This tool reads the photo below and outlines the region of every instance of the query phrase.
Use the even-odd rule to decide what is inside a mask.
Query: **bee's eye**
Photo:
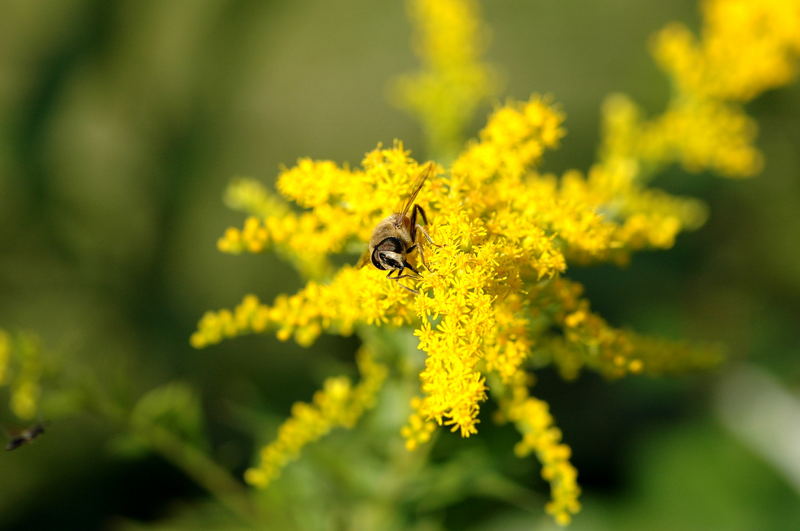
[[[389,268],[394,269],[401,269],[403,268],[402,264],[387,254],[383,253],[380,253],[380,260],[383,264]]]
[[[383,258],[381,254],[377,252],[377,250],[372,253],[371,257],[371,261],[374,266],[378,269],[383,270],[385,270],[384,264],[382,262]]]

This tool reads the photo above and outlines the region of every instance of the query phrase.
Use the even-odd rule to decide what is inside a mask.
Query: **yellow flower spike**
[[[702,4],[704,21],[699,42],[683,24],[670,24],[657,34],[653,42],[654,55],[663,68],[675,79],[683,91],[705,97],[738,101],[748,101],[763,91],[789,83],[797,75],[797,60],[800,55],[800,7],[795,0],[769,0],[754,2],[743,0],[705,0]]]
[[[311,404],[297,403],[292,407],[292,416],[279,427],[276,440],[260,449],[260,464],[245,471],[245,481],[254,486],[263,488],[279,476],[283,468],[289,463],[297,458],[304,447],[326,435],[336,427],[352,428],[365,411],[373,406],[375,398],[387,373],[386,367],[375,362],[373,355],[367,349],[361,349],[356,358],[362,380],[354,387],[346,377],[334,377],[326,380],[321,391],[316,392]]]
[[[313,161],[309,159],[300,159],[295,167],[284,170],[278,178],[277,187],[281,194],[304,207],[311,208],[327,204],[335,203],[352,186],[362,180],[360,175],[339,167],[329,161]]]
[[[753,121],[745,115],[740,106],[709,100],[681,100],[672,104],[664,114],[642,125],[637,148],[642,159],[659,165],[678,160],[688,171],[696,172],[709,168],[724,176],[733,177],[749,177],[760,171],[762,163],[760,154],[753,145],[756,134],[756,127]]]
[[[7,382],[10,387],[10,402],[9,406],[14,415],[20,419],[29,420],[35,418],[38,411],[41,393],[41,379],[43,371],[43,365],[38,338],[28,333],[18,333],[13,336],[0,329],[0,358],[5,358],[5,363],[0,364],[0,368],[5,372],[4,377],[8,378]]]
[[[636,191],[635,179],[641,179],[673,162],[679,162],[689,172],[711,169],[726,177],[747,177],[758,173],[763,165],[762,156],[754,145],[756,124],[746,115],[741,105],[763,91],[789,83],[796,77],[800,45],[800,3],[795,0],[769,0],[762,2],[743,0],[706,0],[702,3],[704,20],[700,39],[695,38],[682,24],[671,24],[656,35],[653,41],[653,54],[672,79],[676,90],[665,112],[648,120],[642,119],[640,111],[630,100],[618,95],[610,98],[604,108],[604,131],[601,166],[630,169],[632,190]]]
[[[439,154],[445,157],[455,154],[461,144],[465,130],[478,107],[490,98],[496,91],[497,79],[490,66],[480,60],[489,31],[481,25],[477,1],[471,0],[409,0],[408,7],[415,30],[415,51],[423,63],[421,72],[399,78],[392,88],[392,95],[397,104],[415,116],[423,125],[430,152]]]
[[[577,484],[577,472],[569,461],[571,454],[569,447],[561,443],[561,431],[554,426],[554,421],[545,402],[528,395],[525,375],[520,374],[512,384],[507,395],[499,399],[504,418],[513,423],[522,436],[522,440],[514,447],[515,454],[520,458],[535,453],[542,466],[541,476],[551,485],[551,500],[546,506],[546,510],[561,525],[567,525],[580,508],[578,501],[580,490]]]
[[[29,420],[35,418],[41,389],[37,382],[30,380],[22,380],[15,386],[11,396],[10,407],[12,411],[18,418]]]
[[[423,401],[420,397],[416,397],[411,400],[411,405],[412,411],[406,424],[401,430],[401,434],[405,440],[405,446],[408,451],[412,451],[416,449],[420,446],[429,442],[436,428],[436,424],[426,419],[421,412]]]
[[[290,212],[288,205],[279,197],[268,190],[262,183],[253,179],[239,178],[231,182],[224,193],[224,202],[229,208],[243,212],[247,214],[261,218],[272,216],[283,216]]]
[[[237,229],[233,227],[229,227],[225,232],[223,236],[218,239],[217,243],[217,247],[220,252],[235,254],[241,253],[244,248],[242,241],[241,232]]]
[[[294,334],[298,342],[307,346],[313,342],[323,330],[334,331],[347,335],[351,333],[356,324],[386,323],[388,314],[394,314],[398,324],[409,324],[414,317],[413,308],[407,306],[412,294],[401,289],[378,271],[371,269],[343,268],[329,284],[321,285],[311,281],[304,290],[290,297],[283,296],[276,299],[273,305],[253,304],[254,296],[249,296],[232,312],[228,310],[207,313],[198,324],[198,328],[191,340],[193,346],[200,348],[219,342],[223,338],[264,331],[271,328],[278,329],[279,338],[286,340]]]
[[[512,104],[499,108],[490,117],[486,126],[479,134],[480,141],[470,143],[467,148],[455,162],[453,166],[453,174],[472,177],[462,185],[474,190],[477,185],[498,174],[503,175],[507,181],[513,182],[519,178],[525,170],[538,162],[545,150],[556,147],[560,139],[565,133],[561,125],[564,119],[563,115],[551,106],[547,100],[535,94],[528,102]]]
[[[553,325],[562,327],[563,335],[546,336],[538,346],[559,368],[566,378],[574,378],[581,367],[585,366],[612,378],[645,372],[655,375],[710,367],[719,363],[722,358],[719,347],[711,345],[691,345],[687,343],[647,337],[637,333],[612,327],[603,319],[590,311],[588,301],[581,298],[582,287],[578,284],[559,277],[543,287],[534,295],[536,306],[558,308],[557,313],[551,316]]]
[[[263,331],[266,327],[266,314],[268,307],[260,303],[257,297],[253,295],[247,295],[233,311],[225,309],[214,312],[206,312],[201,319],[196,332],[191,335],[190,342],[194,348],[202,348],[219,342],[225,337],[233,337],[249,333]]]

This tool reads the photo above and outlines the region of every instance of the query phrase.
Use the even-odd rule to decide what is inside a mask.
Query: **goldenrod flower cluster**
[[[656,35],[652,43],[654,56],[673,81],[673,94],[664,113],[646,120],[639,109],[626,97],[617,95],[609,99],[604,109],[606,163],[620,162],[638,165],[645,175],[669,163],[678,162],[686,169],[693,172],[709,169],[727,177],[745,177],[755,175],[763,165],[762,156],[754,145],[757,127],[754,121],[746,115],[742,105],[764,91],[791,82],[797,74],[797,60],[800,55],[800,3],[796,0],[704,0],[702,4],[703,23],[699,40],[681,23],[670,24]]]
[[[800,4],[795,0],[704,0],[702,4],[703,24],[699,41],[684,24],[672,23],[659,32],[654,40],[655,57],[683,93],[716,100],[749,101],[762,92],[791,82],[797,74],[797,60],[800,56]]]
[[[534,452],[542,465],[541,476],[551,484],[552,500],[546,505],[546,511],[553,516],[557,523],[564,525],[569,523],[572,515],[580,510],[578,499],[580,489],[577,484],[577,471],[569,461],[571,451],[569,447],[561,443],[562,433],[555,425],[547,403],[530,396],[527,389],[528,385],[523,376],[519,375],[511,385],[504,389],[504,393],[500,398],[501,407],[500,420],[512,421],[522,435],[522,439],[513,450],[518,457],[524,457]]]
[[[660,366],[634,347],[616,351],[622,334],[591,318],[581,302],[564,303],[561,276],[571,254],[588,256],[598,260],[626,253],[633,248],[671,243],[672,234],[683,226],[677,216],[668,239],[640,238],[642,233],[663,230],[647,220],[661,220],[657,212],[642,218],[633,207],[618,208],[589,193],[592,183],[575,172],[562,180],[533,171],[545,150],[556,146],[563,133],[563,115],[544,98],[534,96],[527,102],[510,104],[494,113],[477,141],[470,143],[448,172],[439,167],[416,199],[429,212],[431,233],[437,244],[426,251],[430,268],[414,286],[419,294],[406,290],[373,267],[344,266],[326,282],[314,280],[293,296],[280,296],[268,306],[249,294],[236,309],[206,313],[190,341],[199,348],[239,334],[272,330],[282,339],[293,338],[307,346],[323,331],[350,334],[360,325],[415,326],[420,349],[428,354],[414,411],[404,431],[410,449],[428,440],[434,424],[447,426],[466,437],[477,432],[481,404],[487,397],[487,375],[496,374],[502,382],[515,382],[537,360],[537,344],[543,349],[555,341],[544,333],[556,327],[575,330],[563,355],[551,356],[559,365],[588,366],[616,376],[645,369],[657,372]],[[367,241],[376,223],[395,210],[422,166],[398,143],[390,149],[379,148],[367,154],[360,169],[349,170],[326,162],[303,161],[281,173],[277,185],[282,194],[308,210],[288,217],[304,216],[315,221],[292,235],[298,254],[312,248],[323,257],[345,250],[349,241]],[[270,465],[248,474],[251,482],[261,484],[272,478],[291,452],[342,422],[318,404],[295,413],[283,437],[295,442],[270,444],[261,461]],[[321,396],[330,407],[341,407],[330,396],[348,396],[341,380],[332,381]],[[280,224],[261,223],[267,241],[284,241]],[[560,521],[576,504],[560,497],[554,501]],[[549,297],[560,311],[552,311],[542,306],[541,299]],[[667,200],[660,208],[671,215],[674,209]],[[642,230],[630,230],[630,219],[636,219]],[[550,478],[563,484],[565,475],[560,473]],[[587,312],[585,323],[572,314]],[[554,495],[563,496],[561,487],[554,489]],[[599,212],[615,210],[613,217]],[[647,200],[658,204],[657,195]]]
[[[423,167],[399,142],[367,152],[358,169],[306,158],[280,172],[277,185],[281,200],[253,181],[238,181],[228,190],[228,203],[251,214],[242,227],[228,230],[218,244],[226,252],[277,250],[310,279],[304,289],[266,304],[249,294],[236,309],[205,313],[190,341],[200,348],[240,334],[270,332],[308,346],[323,332],[349,335],[367,326],[412,327],[426,362],[419,376],[419,395],[412,400],[408,423],[400,430],[410,451],[429,441],[437,426],[444,426],[466,438],[478,431],[482,403],[492,394],[500,402],[503,418],[513,423],[523,436],[516,453],[537,455],[553,494],[547,510],[563,525],[579,510],[576,471],[569,462],[570,453],[545,403],[528,394],[534,370],[551,364],[569,379],[585,368],[612,378],[641,373],[660,374],[712,366],[721,359],[716,349],[657,339],[614,327],[592,311],[580,285],[564,277],[570,263],[624,262],[638,249],[671,247],[680,232],[702,226],[707,214],[703,203],[649,187],[647,179],[668,163],[680,162],[689,170],[708,168],[728,176],[752,175],[762,163],[753,143],[756,127],[737,103],[791,78],[794,66],[770,55],[797,53],[797,2],[714,0],[705,3],[707,17],[702,40],[695,44],[673,26],[656,39],[656,54],[675,78],[676,92],[663,114],[646,121],[630,99],[617,95],[605,102],[601,157],[587,171],[571,170],[561,175],[544,174],[535,168],[545,152],[556,147],[564,135],[564,115],[550,98],[535,95],[523,102],[510,102],[496,109],[477,137],[455,155],[440,146],[446,166],[437,164],[415,201],[429,214],[427,230],[436,244],[421,243],[427,268],[418,249],[407,257],[423,275],[393,281],[372,266],[345,265],[334,272],[331,257],[365,251],[373,229],[386,216],[397,212]],[[451,101],[476,102],[488,92],[487,71],[476,61],[480,44],[473,2],[420,0],[411,3],[421,33],[427,72],[403,82],[411,105],[432,131],[438,119],[446,130],[464,117],[442,119],[458,109],[443,104],[441,95],[451,81],[465,91]],[[363,383],[353,388],[347,379],[330,378],[311,403],[296,406],[274,442],[262,449],[261,464],[247,472],[247,481],[263,487],[305,446],[337,426],[351,426],[372,400],[388,369],[360,359]],[[723,72],[735,49],[746,48],[750,38],[758,51],[735,58],[735,72]],[[469,63],[473,74],[457,73]],[[454,138],[451,132],[439,132],[440,138]]]
[[[415,50],[422,61],[422,71],[399,78],[393,87],[394,98],[399,106],[407,110],[421,121],[427,138],[430,151],[448,157],[457,153],[463,139],[462,135],[477,108],[496,92],[497,78],[490,66],[481,61],[480,57],[488,39],[488,30],[481,24],[477,2],[473,0],[408,0],[408,9],[417,33]]]
[[[326,379],[322,389],[314,395],[312,404],[297,402],[292,409],[292,416],[280,426],[276,440],[263,448],[260,453],[260,462],[258,466],[247,470],[245,474],[246,481],[254,486],[264,487],[279,475],[284,466],[290,461],[297,458],[301,449],[306,445],[317,440],[336,427],[352,427],[363,413],[374,404],[375,397],[387,373],[387,368],[376,362],[372,354],[364,348],[358,354],[357,359],[361,380],[357,385],[353,386],[347,377],[337,377]]]
[[[412,451],[421,445],[429,442],[436,429],[436,424],[427,418],[425,414],[421,411],[423,403],[420,398],[415,397],[411,400],[410,404],[412,411],[407,423],[401,430],[401,434],[405,440],[405,446],[407,450]]]
[[[303,250],[300,246],[305,244],[304,236],[317,230],[316,220],[310,216],[294,215],[284,200],[267,190],[260,182],[250,179],[237,179],[230,184],[225,195],[225,202],[230,208],[249,214],[241,229],[230,227],[218,241],[217,246],[222,253],[239,254],[244,252],[259,253],[269,248],[274,250],[287,259],[304,275],[311,278],[322,276],[329,271],[329,266],[322,255],[313,248]]]
[[[722,361],[722,354],[717,346],[701,346],[688,343],[644,336],[632,331],[612,327],[601,317],[591,311],[589,301],[581,296],[584,288],[579,284],[562,277],[554,280],[536,294],[534,315],[548,324],[557,326],[557,333],[543,334],[532,357],[536,365],[554,364],[566,379],[575,378],[584,366],[593,369],[610,378],[618,378],[630,374],[646,373],[655,375],[681,372],[711,367]]]
[[[39,344],[37,338],[27,333],[12,334],[0,328],[0,386],[7,384],[10,388],[10,409],[15,416],[24,420],[30,420],[36,417],[38,411],[41,392],[41,380],[43,369]]]

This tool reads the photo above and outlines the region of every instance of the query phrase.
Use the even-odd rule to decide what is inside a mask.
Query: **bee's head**
[[[403,269],[405,260],[404,245],[400,239],[394,237],[390,237],[381,241],[373,250],[371,257],[371,261],[376,268],[383,270],[388,270]]]

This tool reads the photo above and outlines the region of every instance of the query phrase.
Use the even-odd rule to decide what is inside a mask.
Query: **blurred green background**
[[[305,156],[356,164],[375,144],[400,139],[421,158],[424,143],[414,121],[387,103],[387,87],[393,76],[416,69],[403,2],[338,1],[53,1],[3,0],[0,4],[0,328],[36,331],[44,346],[79,376],[106,381],[120,401],[132,404],[149,389],[177,379],[199,391],[210,447],[220,463],[240,476],[256,449],[296,400],[307,400],[325,377],[349,370],[357,340],[325,336],[309,350],[265,336],[237,339],[204,351],[192,351],[187,340],[203,310],[234,305],[248,291],[266,300],[302,285],[294,270],[271,254],[235,257],[216,252],[217,236],[242,218],[222,205],[221,194],[231,177],[249,176],[272,182],[279,166]],[[766,93],[747,108],[760,125],[759,145],[766,157],[764,174],[753,180],[733,181],[671,169],[655,185],[707,200],[712,218],[702,230],[679,237],[675,250],[638,255],[628,268],[597,267],[569,272],[584,283],[595,308],[613,323],[664,336],[724,342],[733,361],[715,373],[668,379],[635,378],[609,383],[590,373],[569,384],[544,371],[535,392],[548,401],[570,447],[584,493],[573,529],[800,529],[800,437],[782,451],[769,443],[770,430],[800,426],[800,84]],[[647,53],[648,36],[672,19],[698,26],[696,2],[495,0],[482,5],[493,38],[486,57],[504,74],[503,98],[526,98],[532,91],[551,93],[566,112],[568,134],[560,150],[546,157],[545,169],[588,168],[597,147],[600,103],[609,92],[624,91],[653,113],[663,108],[670,87]],[[151,454],[115,451],[115,429],[91,414],[53,422],[37,443],[0,456],[0,526],[4,529],[86,529],[170,525],[195,529],[208,504],[205,492],[169,463]],[[464,441],[444,434],[432,452],[437,488],[424,503],[408,492],[398,509],[410,529],[524,529],[553,527],[542,509],[548,492],[534,461],[513,458],[514,430],[491,426],[489,406],[479,436]],[[357,436],[358,429],[313,446],[273,488],[307,513],[341,512],[340,523],[362,501],[336,497],[335,476],[314,467]],[[326,529],[325,518],[297,525]],[[314,492],[296,495],[298,484]],[[746,410],[760,396],[759,409]],[[12,422],[6,407],[0,418]]]

